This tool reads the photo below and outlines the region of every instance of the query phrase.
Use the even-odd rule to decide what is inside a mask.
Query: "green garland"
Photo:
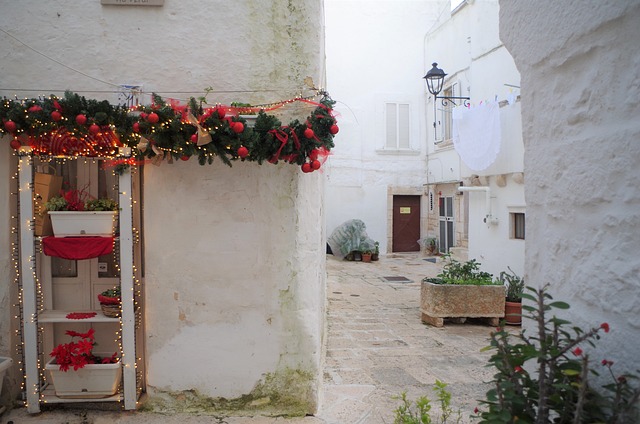
[[[245,104],[240,108],[220,106],[205,109],[192,98],[186,106],[164,102],[162,98],[153,94],[153,105],[139,106],[133,110],[120,106],[114,106],[107,102],[89,99],[66,91],[63,99],[52,96],[48,98],[15,100],[3,99],[0,108],[0,134],[12,134],[11,146],[16,149],[23,145],[32,144],[39,138],[63,130],[84,143],[99,135],[98,131],[115,133],[122,144],[132,148],[137,160],[186,160],[195,155],[201,165],[212,162],[216,156],[229,166],[236,160],[276,163],[282,161],[302,166],[303,171],[309,172],[320,167],[319,157],[325,157],[334,146],[333,137],[339,131],[331,109],[335,103],[326,92],[321,92],[321,100],[317,103],[302,98],[292,99],[310,103],[316,106],[311,114],[302,122],[296,119],[285,126],[274,116],[260,109],[252,129],[245,118],[237,113],[252,109]],[[37,155],[57,154],[40,150]]]

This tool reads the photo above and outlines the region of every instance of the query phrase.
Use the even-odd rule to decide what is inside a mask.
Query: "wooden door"
[[[418,242],[420,238],[420,196],[408,195],[395,195],[393,198],[393,219],[392,252],[413,252],[420,251],[420,246]]]

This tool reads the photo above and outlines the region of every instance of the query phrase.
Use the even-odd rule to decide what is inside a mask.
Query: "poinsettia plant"
[[[85,333],[81,333],[71,330],[67,330],[66,334],[72,337],[72,342],[60,344],[54,348],[50,354],[55,360],[56,364],[59,365],[61,371],[67,372],[72,366],[74,371],[83,368],[89,364],[109,364],[118,362],[117,352],[114,352],[112,356],[103,358],[93,354],[93,348],[95,344],[94,337],[95,330],[92,328]]]
[[[86,187],[81,189],[62,190],[59,195],[53,197],[45,203],[45,208],[49,211],[116,211],[118,208],[118,203],[110,199],[106,198],[97,199],[90,195],[86,190]]]

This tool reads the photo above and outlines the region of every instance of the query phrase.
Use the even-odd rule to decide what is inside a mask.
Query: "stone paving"
[[[420,281],[426,276],[435,276],[440,270],[440,264],[427,261],[421,254],[391,254],[371,263],[342,261],[327,255],[327,296],[327,346],[324,371],[323,397],[320,410],[315,417],[286,418],[278,417],[221,417],[178,414],[169,416],[145,412],[133,412],[52,410],[33,416],[20,409],[13,410],[0,417],[0,424],[42,423],[46,424],[159,423],[284,424],[393,424],[394,410],[400,403],[395,397],[405,391],[410,400],[425,395],[431,399],[435,398],[432,387],[436,379],[446,382],[452,394],[452,406],[461,409],[461,422],[469,422],[469,416],[478,404],[477,399],[482,399],[487,388],[483,382],[491,379],[492,369],[485,367],[489,354],[480,352],[481,348],[487,345],[489,333],[492,328],[481,323],[468,322],[464,324],[446,323],[441,329],[421,324],[419,307],[420,297]],[[382,277],[406,277],[406,282],[389,282]]]

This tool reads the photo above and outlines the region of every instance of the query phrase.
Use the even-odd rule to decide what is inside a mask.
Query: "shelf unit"
[[[20,264],[19,269],[22,288],[22,328],[26,400],[27,412],[38,413],[42,403],[113,402],[122,402],[125,410],[136,409],[138,392],[136,371],[136,320],[134,304],[133,231],[132,184],[131,171],[129,167],[119,174],[119,232],[120,254],[119,258],[122,316],[118,318],[108,318],[98,310],[95,317],[82,319],[82,323],[120,323],[122,375],[122,391],[108,398],[94,399],[64,399],[57,397],[51,384],[43,385],[40,377],[43,365],[39,358],[39,333],[45,324],[80,322],[65,318],[69,311],[51,310],[38,305],[38,288],[36,244],[39,240],[34,236],[33,183],[33,158],[28,148],[23,148],[19,153],[18,175],[19,197],[19,233],[20,237],[19,250]],[[120,150],[120,156],[130,156],[130,149],[125,148]],[[44,270],[50,272],[50,264],[45,263]]]

